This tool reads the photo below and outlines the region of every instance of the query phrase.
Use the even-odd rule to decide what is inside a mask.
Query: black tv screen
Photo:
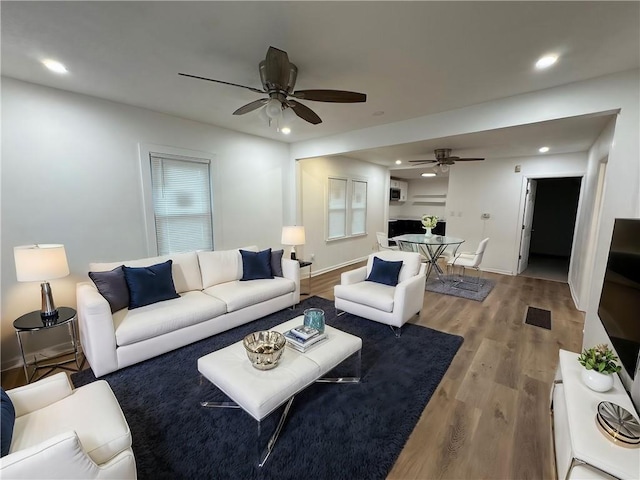
[[[598,311],[598,315],[606,330],[612,345],[615,349],[620,359],[620,363],[633,380],[640,350],[640,219],[616,219],[610,249]]]

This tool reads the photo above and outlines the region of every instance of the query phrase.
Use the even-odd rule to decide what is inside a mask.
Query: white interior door
[[[528,264],[529,253],[532,229],[532,225],[535,202],[537,184],[537,180],[533,179],[528,179],[526,196],[525,201],[525,205],[522,223],[522,230],[518,266],[518,274],[522,273],[527,268]]]

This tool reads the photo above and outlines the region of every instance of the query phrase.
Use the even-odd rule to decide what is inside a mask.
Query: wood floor
[[[532,278],[483,274],[497,281],[496,286],[483,303],[425,291],[424,306],[419,318],[415,317],[411,322],[464,337],[464,342],[424,411],[389,475],[388,479],[518,479],[551,479],[555,478],[550,429],[549,394],[557,363],[559,348],[579,352],[582,343],[583,314],[575,309],[567,284]],[[333,290],[341,272],[356,267],[352,266],[312,278],[310,293],[332,300]],[[527,305],[550,310],[552,314],[552,330],[547,330],[523,323]],[[2,372],[2,386],[6,389],[24,384],[24,375],[21,368]]]

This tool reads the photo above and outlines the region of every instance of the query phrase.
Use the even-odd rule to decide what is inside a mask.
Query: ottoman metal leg
[[[342,364],[352,359],[355,361],[355,369],[354,376],[350,377],[324,377],[317,380],[316,379],[316,383],[359,383],[361,378],[361,354],[362,350],[358,350],[358,351],[343,361]]]
[[[258,466],[261,467],[265,464],[271,453],[278,439],[280,433],[283,427],[293,401],[296,396],[292,396],[288,401],[285,406],[278,423],[273,433],[268,441],[266,446],[260,455],[259,458]],[[261,423],[258,421],[258,430],[260,434],[260,427]]]

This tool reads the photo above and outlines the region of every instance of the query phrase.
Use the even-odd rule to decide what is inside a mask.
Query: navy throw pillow
[[[243,275],[240,281],[244,281],[260,279],[273,279],[273,274],[271,268],[271,248],[258,252],[253,252],[240,249],[243,265]]]
[[[170,299],[179,298],[174,285],[172,275],[172,259],[166,262],[146,267],[139,267],[139,268],[123,266],[123,269],[130,296],[129,309],[133,309]]]
[[[278,277],[283,277],[282,261],[284,250],[280,249],[281,250],[271,251],[271,269],[273,276]]]
[[[9,453],[15,421],[15,409],[11,400],[4,389],[0,388],[0,432],[1,456],[3,457]]]
[[[101,295],[107,300],[113,313],[129,306],[129,290],[122,265],[110,271],[102,272],[89,272],[89,276],[96,286]]]
[[[366,280],[395,287],[398,283],[398,278],[403,262],[401,261],[387,261],[383,260],[378,257],[373,257],[373,265],[370,273]]]

